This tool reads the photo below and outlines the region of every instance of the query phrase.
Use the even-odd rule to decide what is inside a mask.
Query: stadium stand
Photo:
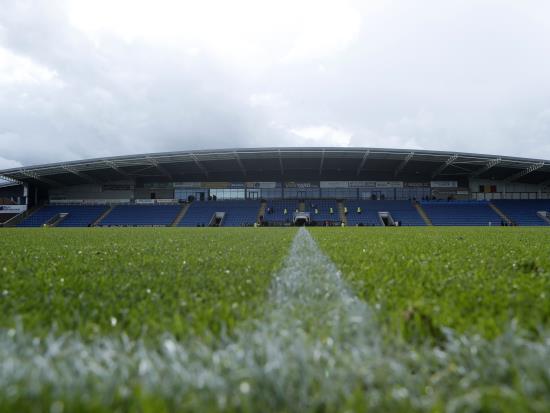
[[[340,222],[340,218],[338,209],[338,205],[336,200],[324,199],[319,199],[315,200],[307,200],[305,203],[305,211],[310,213],[310,220],[319,224],[320,224],[326,221],[333,222]],[[333,214],[330,213],[330,208],[332,208]],[[316,215],[315,213],[316,208],[318,213]]]
[[[191,204],[187,212],[178,225],[184,227],[208,226],[212,220],[214,214],[219,212],[225,214],[220,226],[251,226],[256,222],[260,204],[258,201],[243,200],[233,200],[231,201],[196,201]]]
[[[20,227],[38,227],[42,226],[59,214],[64,213],[69,214],[57,225],[60,227],[86,227],[92,224],[108,207],[106,206],[92,206],[60,205],[51,205],[43,207],[17,225]]]
[[[299,207],[298,201],[294,200],[268,200],[267,203],[266,212],[264,216],[264,222],[271,224],[280,224],[291,223],[292,221],[293,214]],[[285,208],[287,210],[287,214],[285,216],[284,212]]]
[[[22,212],[0,226],[37,226],[46,222],[52,226],[89,225],[86,217],[79,222],[76,210],[67,216],[45,216],[53,211],[48,208],[37,214],[42,205],[117,205],[106,210],[90,225],[152,226],[185,226],[208,225],[214,216],[217,225],[236,226],[253,224],[260,214],[260,224],[287,226],[296,218],[298,224],[306,223],[335,225],[342,220],[348,225],[484,225],[493,224],[550,225],[550,160],[454,152],[379,148],[278,147],[274,148],[226,148],[131,155],[70,161],[39,165],[0,170],[0,213]],[[181,200],[197,200],[198,204],[176,204]],[[16,207],[2,209],[3,204]],[[304,213],[295,215],[297,209]]]
[[[345,206],[348,210],[347,218],[347,222],[349,226],[354,226],[358,225],[365,226],[377,226],[381,225],[377,210],[377,209],[368,205],[372,203],[368,201],[354,200],[345,200]],[[359,207],[361,212],[357,212]]]
[[[399,221],[402,226],[424,226],[425,224],[422,218],[412,203],[407,200],[385,201],[347,200],[344,205],[348,208],[347,221],[350,226],[360,225],[371,226],[381,226],[382,222],[379,216],[379,212],[388,212],[395,221]],[[358,212],[358,207],[361,207],[361,213]]]
[[[492,207],[489,201],[443,201],[419,201],[423,209],[434,226],[498,226],[505,221]],[[190,204],[188,210],[177,225],[183,227],[209,226],[215,213],[221,212],[225,215],[219,225],[228,227],[251,226],[256,222],[260,206],[259,200],[228,200],[224,201],[196,201]],[[398,221],[402,226],[422,226],[426,224],[411,201],[399,200],[346,200],[345,205],[348,211],[346,217],[348,226],[380,226],[384,225],[379,215],[382,211],[389,213],[394,221]],[[97,226],[170,226],[182,210],[180,205],[117,205]],[[39,227],[51,222],[58,214],[68,214],[54,226],[63,227],[84,227],[92,225],[110,208],[106,205],[46,205],[19,223],[18,227]],[[550,216],[550,200],[493,200],[493,205],[515,225],[528,226],[550,226],[550,219],[541,218],[538,213],[544,211]],[[321,225],[326,221],[333,224],[341,222],[337,201],[333,199],[305,200],[303,209],[309,213],[314,224]],[[263,220],[269,225],[282,225],[291,224],[294,212],[301,206],[297,200],[268,200]],[[4,214],[3,218],[12,218],[15,214]],[[329,214],[332,207],[334,214]],[[286,207],[287,215],[283,214]]]
[[[69,211],[69,214],[56,226],[61,227],[85,227],[90,225],[100,216],[108,209],[108,206],[82,206],[81,209],[76,210],[76,213]]]
[[[219,210],[221,206],[217,201],[196,201],[191,203],[187,211],[187,212],[178,225],[180,227],[185,227],[208,226],[212,219],[213,214],[217,212],[223,212]]]
[[[222,201],[224,204],[224,208],[225,216],[223,222],[223,226],[249,226],[254,224],[257,220],[258,212],[261,204],[257,201]]]
[[[550,212],[550,200],[495,200],[491,202],[504,213],[507,217],[511,219],[513,223],[522,226],[545,226],[550,224],[537,215],[537,212],[542,211]]]
[[[407,200],[400,200],[398,201],[370,201],[374,204],[377,204],[379,212],[389,212],[394,220],[399,221],[400,224],[404,226],[425,226],[425,222],[419,214],[411,201]]]
[[[167,226],[171,224],[181,209],[181,205],[118,205],[97,225],[102,226]]]
[[[499,226],[504,219],[493,209],[488,201],[443,201],[419,201],[429,220],[436,226]],[[254,200],[232,200],[230,201],[196,201],[191,204],[178,226],[190,227],[199,226],[209,226],[215,212],[224,212],[224,217],[221,226],[251,226],[256,222],[261,203]],[[346,217],[348,226],[380,226],[384,224],[379,216],[381,212],[388,212],[394,221],[398,221],[402,226],[422,226],[426,224],[411,201],[391,200],[370,201],[364,200],[346,200],[345,205],[348,211]],[[181,211],[181,205],[118,205],[97,225],[102,226],[170,226]],[[62,227],[83,227],[92,225],[110,208],[105,205],[48,205],[41,208],[18,224],[19,227],[41,227],[60,214],[68,214],[55,225]],[[493,200],[493,205],[515,225],[528,226],[550,226],[549,219],[542,218],[538,213],[544,211],[550,216],[550,200]],[[311,219],[317,226],[327,221],[331,223],[340,223],[340,217],[337,200],[331,199],[315,199],[304,202],[304,211],[311,213]],[[269,200],[265,210],[264,221],[271,225],[281,225],[290,224],[295,211],[301,205],[295,200]],[[3,214],[4,220],[12,218],[15,214]],[[332,207],[334,214],[329,214]],[[286,207],[287,215],[283,214]]]
[[[427,215],[435,226],[479,226],[500,225],[502,219],[489,205],[488,201],[419,201]]]

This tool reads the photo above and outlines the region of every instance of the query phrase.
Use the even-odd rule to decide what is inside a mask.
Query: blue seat
[[[319,199],[317,200],[305,200],[305,211],[310,212],[310,217],[312,221],[321,224],[327,221],[333,223],[342,221],[341,219],[336,200]],[[330,208],[332,208],[333,212],[331,215]],[[317,208],[317,214],[314,213]]]
[[[433,225],[440,226],[479,226],[500,225],[501,218],[489,205],[488,201],[421,201],[422,206],[427,215],[431,219]]]
[[[167,226],[171,224],[181,210],[181,205],[118,205],[98,224],[101,226]]]
[[[550,200],[493,200],[493,204],[515,223],[522,226],[546,226],[549,224],[537,215],[537,211],[550,211]]]
[[[43,225],[58,214],[63,213],[69,214],[57,225],[60,227],[87,227],[97,220],[108,208],[108,206],[102,205],[98,206],[72,205],[49,205],[43,207],[17,225],[20,227],[39,227]]]
[[[379,216],[379,212],[386,212],[390,213],[393,219],[400,222],[404,226],[425,226],[425,222],[419,214],[412,202],[407,200],[381,200],[377,201],[361,200],[348,200],[344,203],[348,209],[347,220],[349,226],[363,225],[368,226],[379,226],[383,225]],[[361,213],[356,212],[359,206],[361,209]]]
[[[298,208],[298,201],[294,200],[268,200],[266,208],[266,212],[264,216],[264,221],[268,223],[278,225],[291,223],[292,221],[293,214]],[[268,208],[273,212],[268,213]],[[284,214],[285,209],[287,210],[287,214]]]
[[[220,201],[196,201],[191,203],[186,213],[178,225],[178,226],[185,227],[208,226],[216,212],[221,212],[225,213],[224,218],[221,225],[227,227],[250,226],[257,222],[257,217],[260,206],[259,201],[247,200],[222,200]]]

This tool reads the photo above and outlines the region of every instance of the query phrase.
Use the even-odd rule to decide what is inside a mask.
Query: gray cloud
[[[0,9],[0,168],[26,164],[140,152],[222,147],[295,145],[336,145],[402,147],[479,152],[550,158],[550,5],[542,1],[461,1],[385,2],[312,2],[299,9],[293,19],[293,2],[270,5],[268,14],[247,5],[226,12],[228,21],[222,24],[215,10],[174,9],[190,28],[180,27],[170,19],[170,8],[148,18],[147,8],[133,26],[124,19],[118,21],[126,31],[117,30],[116,24],[95,30],[76,24],[71,14],[80,7],[77,0],[26,1],[4,3]],[[201,31],[201,24],[221,26],[218,32]],[[157,7],[175,6],[167,0]]]

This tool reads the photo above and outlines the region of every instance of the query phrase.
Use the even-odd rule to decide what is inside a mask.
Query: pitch
[[[0,406],[11,411],[244,411],[550,411],[550,232],[535,228],[267,228],[57,229],[2,230],[0,241]]]

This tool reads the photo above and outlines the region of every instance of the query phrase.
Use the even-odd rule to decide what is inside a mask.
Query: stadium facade
[[[515,221],[493,204],[506,201],[530,201],[540,223],[545,225],[544,212],[550,210],[550,164],[548,160],[453,152],[396,149],[315,147],[311,148],[271,148],[200,150],[110,157],[23,167],[0,171],[0,177],[12,183],[0,188],[3,212],[11,214],[10,221],[19,213],[27,215],[45,205],[108,205],[110,210],[115,204],[120,212],[124,205],[164,205],[187,204],[191,201],[204,201],[202,209],[206,209],[207,201],[218,200],[217,206],[211,206],[213,216],[225,201],[252,201],[262,205],[256,215],[265,217],[278,206],[291,215],[291,210],[319,215],[319,209],[333,208],[333,214],[319,221],[346,222],[344,214],[337,220],[338,211],[376,206],[379,223],[386,223],[380,215],[380,209],[390,209],[399,203],[419,203],[422,223],[430,223],[429,211],[422,211],[422,204],[429,210],[445,201],[449,203],[443,215],[462,205],[481,207],[486,202],[487,208],[498,211],[496,221],[511,223]],[[381,201],[388,205],[376,204],[361,205],[362,201]],[[432,213],[434,217],[443,213],[437,208]],[[480,222],[491,223],[487,215]],[[102,223],[95,218],[93,225]]]

